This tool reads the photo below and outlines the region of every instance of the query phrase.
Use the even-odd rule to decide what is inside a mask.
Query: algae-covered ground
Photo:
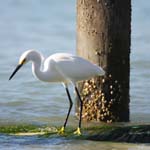
[[[104,141],[126,142],[135,143],[150,143],[150,125],[132,125],[122,126],[106,125],[98,126],[94,127],[82,128],[82,135],[80,136],[74,135],[73,133],[75,129],[72,127],[67,127],[64,134],[58,134],[58,130],[60,127],[41,126],[33,125],[1,125],[0,128],[0,133],[2,134],[6,134],[20,136],[32,136],[30,135],[43,136],[49,138],[53,137],[62,136],[70,139],[74,138],[87,140]]]

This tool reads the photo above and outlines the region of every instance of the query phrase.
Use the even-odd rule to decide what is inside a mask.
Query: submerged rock
[[[6,125],[0,126],[0,133],[5,134],[19,136],[43,136],[48,138],[59,137],[64,137],[68,139],[71,139],[76,138],[82,140],[82,139],[86,140],[103,141],[125,142],[132,143],[150,143],[150,125],[128,125],[124,126],[118,125],[110,125],[95,126],[86,128],[82,128],[82,134],[83,135],[79,136],[73,134],[74,128],[72,127],[67,127],[64,134],[59,135],[57,129],[61,127],[49,127],[45,126],[27,125]]]

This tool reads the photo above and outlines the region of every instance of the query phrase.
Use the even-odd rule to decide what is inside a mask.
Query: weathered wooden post
[[[129,86],[130,64],[130,38],[131,26],[130,28],[131,20],[131,0],[77,0],[77,54],[101,66],[106,72],[106,76],[102,78],[94,78],[89,81],[84,82],[79,84],[80,92],[84,103],[83,110],[83,119],[88,120],[98,120],[107,122],[120,121],[129,121]],[[77,103],[76,111],[78,115],[78,103]]]

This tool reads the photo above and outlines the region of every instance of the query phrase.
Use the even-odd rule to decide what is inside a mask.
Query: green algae
[[[1,134],[5,134],[19,136],[40,136],[48,138],[59,137],[61,136],[70,139],[90,140],[101,141],[111,141],[120,142],[139,143],[149,143],[150,141],[150,125],[131,125],[123,126],[107,125],[95,126],[84,128],[82,128],[81,133],[82,131],[82,135],[79,136],[74,134],[75,128],[70,126],[66,128],[64,134],[58,134],[58,130],[62,127],[46,126],[30,125],[26,125],[22,124],[24,125],[0,125],[0,132]]]

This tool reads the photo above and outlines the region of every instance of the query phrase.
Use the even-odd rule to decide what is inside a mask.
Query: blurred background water
[[[63,118],[66,114],[68,107],[67,96],[61,84],[50,84],[39,82],[32,76],[30,63],[28,64],[18,72],[12,81],[8,82],[9,77],[15,67],[22,52],[28,49],[36,49],[42,52],[45,56],[45,57],[53,53],[60,52],[76,53],[76,0],[54,0],[6,0],[0,2],[0,83],[1,87],[0,90],[0,124],[13,123],[18,123],[22,122],[40,124],[56,124],[62,122]],[[131,115],[130,113],[131,122],[150,122],[150,104],[149,100],[150,80],[150,53],[149,49],[150,37],[150,21],[149,17],[150,9],[150,1],[148,0],[140,1],[142,0],[132,0],[132,34],[131,57],[131,85],[130,94],[131,98],[130,109]],[[61,139],[54,139],[54,144],[50,145],[45,144],[43,148],[41,144],[41,149],[60,149],[63,144],[65,149],[75,149],[83,147],[92,149],[93,145],[97,145],[97,148],[109,149],[118,149],[122,146],[121,148],[133,150],[136,149],[147,149],[147,146],[141,145],[122,145],[109,143],[99,143],[89,141],[84,144],[80,141],[71,141],[66,144],[66,141]],[[17,143],[10,139],[12,138],[4,136],[0,142],[5,143],[6,139],[6,144],[0,146],[4,149],[6,145],[12,146],[11,144]],[[37,149],[36,144],[31,145],[23,148],[27,149]],[[75,120],[73,111],[70,124]],[[20,149],[15,145],[16,149]],[[73,92],[72,87],[71,90]],[[73,93],[72,97],[74,97]]]

